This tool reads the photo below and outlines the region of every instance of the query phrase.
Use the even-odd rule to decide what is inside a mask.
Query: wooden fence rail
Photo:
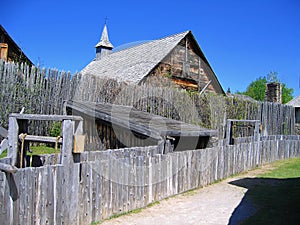
[[[138,148],[86,152],[70,156],[65,163],[53,165],[45,165],[41,167],[33,167],[20,169],[14,174],[6,174],[0,171],[0,221],[5,221],[9,224],[90,224],[94,221],[100,221],[112,215],[143,207],[150,203],[194,188],[201,187],[230,176],[276,160],[295,157],[300,157],[300,136],[272,136],[270,137],[262,137],[260,142],[241,143],[233,145],[220,145],[212,148],[169,153],[165,155],[161,155],[157,146]]]

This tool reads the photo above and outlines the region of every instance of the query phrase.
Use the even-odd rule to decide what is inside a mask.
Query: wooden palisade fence
[[[252,120],[260,120],[262,125],[262,135],[294,134],[294,108],[280,104],[242,100],[235,97],[228,97],[209,94],[198,95],[169,87],[157,87],[141,85],[129,85],[112,80],[106,79],[101,79],[91,76],[82,77],[78,74],[71,75],[70,73],[62,72],[55,70],[47,70],[34,67],[30,68],[22,64],[6,63],[0,60],[0,126],[8,128],[8,117],[10,113],[20,112],[23,106],[26,113],[41,114],[63,114],[63,102],[66,100],[79,100],[97,102],[105,102],[117,104],[133,106],[139,109],[170,118],[181,120],[185,122],[200,125],[212,129],[218,129],[220,138],[224,138],[227,119]],[[42,135],[48,135],[52,122],[43,122],[37,122],[34,133]]]
[[[157,146],[101,151],[91,151],[73,154],[71,146],[62,158],[66,159],[54,165],[50,160],[41,167],[30,167],[19,169],[15,174],[0,172],[0,221],[4,221],[8,224],[89,224],[95,221],[100,221],[113,215],[139,208],[161,199],[196,188],[204,186],[238,173],[249,170],[266,163],[285,158],[300,157],[300,136],[271,136],[262,138],[259,142],[242,143],[231,145],[220,145],[212,148],[163,154],[159,154],[161,146]],[[70,143],[72,136],[68,136],[65,141]]]

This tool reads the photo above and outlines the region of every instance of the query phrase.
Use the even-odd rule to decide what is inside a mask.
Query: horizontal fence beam
[[[62,142],[62,138],[60,137],[56,137],[42,136],[30,135],[26,135],[24,139],[26,141],[38,142],[53,143],[57,143],[61,144]],[[23,135],[25,134],[20,134],[19,136],[19,140],[23,140]]]
[[[31,120],[48,121],[61,121],[66,120],[79,121],[83,121],[83,118],[79,116],[75,116],[59,115],[55,115],[31,114],[19,114],[13,113],[9,115],[11,116],[9,117],[13,117],[17,119],[24,120]]]

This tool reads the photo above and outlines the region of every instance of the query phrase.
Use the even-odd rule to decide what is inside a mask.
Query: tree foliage
[[[266,84],[272,82],[280,82],[282,85],[282,103],[284,104],[291,100],[293,98],[293,94],[294,90],[291,88],[287,88],[286,84],[282,83],[279,81],[277,72],[270,72],[267,76],[263,76],[258,78],[254,81],[250,83],[245,92],[240,92],[238,93],[243,94],[251,97],[256,100],[261,101],[265,101]]]

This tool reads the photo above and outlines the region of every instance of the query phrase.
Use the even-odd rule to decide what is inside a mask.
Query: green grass
[[[5,150],[1,153],[0,158],[3,158],[7,156],[7,150]]]
[[[55,150],[55,148],[46,146],[32,146],[29,148],[33,151],[31,152],[33,153],[27,152],[27,155],[36,155],[49,154],[60,153],[60,149]]]
[[[32,155],[36,155],[49,154],[60,153],[60,149],[57,149],[57,151],[54,150],[56,149],[51,147],[40,145],[42,146],[32,146],[29,148],[33,151],[31,152],[33,153],[27,152],[27,155],[32,156]],[[5,152],[4,150],[0,156],[0,158],[3,158],[7,156],[7,150],[5,150]]]
[[[274,163],[271,164],[275,167],[275,169],[263,174],[258,177],[262,178],[276,178],[280,179],[291,178],[299,178],[300,176],[300,158],[293,158],[291,159],[283,160],[274,162]]]
[[[255,182],[253,186],[249,186],[246,196],[256,207],[258,209],[256,213],[241,224],[251,225],[262,224],[299,224],[300,218],[300,158],[296,158],[273,163],[274,169],[263,174],[254,179]]]

